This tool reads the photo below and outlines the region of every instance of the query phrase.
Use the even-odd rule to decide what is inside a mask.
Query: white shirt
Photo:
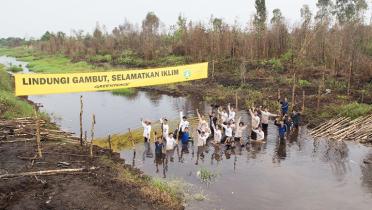
[[[248,126],[244,125],[246,126],[240,126],[238,125],[236,129],[235,136],[235,137],[240,138],[242,137],[243,130]]]
[[[256,140],[260,141],[264,140],[264,132],[261,130],[255,129],[251,130],[254,131],[257,135],[257,139]]]
[[[257,128],[259,127],[260,122],[260,118],[257,116],[252,116],[252,128],[256,129]]]
[[[187,120],[183,120],[183,113],[181,110],[180,115],[180,127],[179,127],[183,133],[185,131],[183,130],[187,127],[189,127],[189,122]]]
[[[228,121],[232,120],[235,121],[235,117],[236,113],[234,111],[230,111],[232,112],[229,112],[228,117]]]
[[[225,135],[228,137],[232,137],[232,131],[233,131],[232,127],[224,125],[222,125],[225,129]]]
[[[228,113],[226,112],[222,112],[221,117],[221,118],[223,122],[227,122],[228,118]]]
[[[169,125],[167,124],[163,124],[163,120],[161,118],[160,121],[162,124],[163,133],[163,137],[164,137],[168,136],[169,132]]]
[[[144,128],[143,137],[145,137],[149,139],[150,139],[151,127],[151,125],[149,125],[145,124],[142,120],[142,125]]]
[[[215,142],[216,142],[220,143],[222,138],[222,131],[220,130],[215,129],[214,132],[214,138]]]
[[[167,136],[166,139],[166,150],[173,150],[176,143],[175,139],[172,137]]]
[[[204,135],[200,134],[198,134],[198,139],[197,146],[202,146],[206,145],[206,142],[208,138],[209,134],[209,133],[206,132]]]
[[[272,117],[276,116],[276,115],[269,112],[263,111],[261,111],[261,122],[264,124],[268,124],[269,122],[269,118]]]

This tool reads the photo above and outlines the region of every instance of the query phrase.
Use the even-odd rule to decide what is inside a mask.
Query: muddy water
[[[196,99],[189,99],[182,97],[175,97],[154,93],[139,91],[134,95],[130,96],[121,96],[115,95],[110,92],[93,92],[49,95],[31,96],[27,98],[34,102],[42,105],[41,111],[48,113],[52,118],[62,129],[79,134],[80,130],[79,126],[80,104],[80,95],[82,95],[84,103],[83,122],[83,130],[89,133],[91,126],[92,114],[94,113],[96,117],[95,133],[96,137],[104,137],[110,134],[126,132],[130,128],[136,128],[141,125],[140,121],[141,117],[154,121],[158,121],[162,117],[166,117],[170,119],[177,118],[180,110],[184,110],[188,112],[197,108],[203,110],[205,104]],[[0,56],[0,63],[7,66],[12,65],[21,65],[25,73],[29,73],[26,62],[18,62],[14,57]]]
[[[136,156],[133,160],[133,150],[124,150],[120,153],[127,163],[132,164],[144,171],[146,174],[167,180],[180,179],[193,185],[191,194],[200,193],[205,195],[206,199],[199,201],[189,198],[186,209],[335,209],[371,209],[372,203],[372,165],[363,164],[363,158],[372,154],[371,148],[356,144],[313,139],[307,135],[306,129],[302,128],[298,134],[293,136],[284,142],[278,141],[276,127],[270,124],[266,144],[250,144],[246,147],[228,150],[224,148],[210,146],[206,147],[202,157],[197,155],[197,148],[190,145],[189,154],[182,154],[182,158],[178,157],[176,152],[174,162],[155,165],[154,159],[143,155],[144,145],[140,144],[136,145]],[[42,110],[50,114],[63,129],[78,133],[79,129],[80,95],[84,96],[84,130],[90,130],[91,114],[95,113],[97,118],[96,131],[97,136],[102,137],[109,134],[125,132],[129,128],[135,128],[140,126],[139,121],[140,117],[156,120],[163,116],[173,119],[178,118],[178,111],[182,109],[190,114],[197,108],[201,110],[208,109],[204,102],[194,99],[162,95],[139,91],[136,95],[130,97],[116,96],[109,92],[100,92],[76,94],[66,94],[39,96],[29,96],[30,100],[43,105]],[[196,174],[202,169],[210,171],[218,176],[209,184],[205,184]],[[21,64],[25,72],[29,72],[25,62],[17,62],[14,58],[4,57],[0,57],[0,63],[17,65]],[[246,112],[241,112],[244,122],[250,121]],[[153,144],[150,151],[154,150]]]
[[[121,155],[129,164],[133,164],[151,176],[160,177],[169,180],[182,178],[185,182],[193,184],[196,188],[193,193],[203,193],[207,198],[203,201],[189,200],[187,209],[313,209],[371,209],[372,203],[372,186],[371,167],[362,163],[364,157],[372,152],[371,149],[357,144],[313,139],[306,134],[307,130],[302,128],[298,135],[294,135],[285,142],[278,141],[275,125],[270,125],[268,138],[266,144],[252,144],[246,147],[227,150],[223,147],[208,146],[203,158],[197,159],[197,149],[191,146],[189,154],[183,154],[181,161],[175,152],[174,162],[156,165],[153,158],[148,158],[143,154],[144,144],[137,145],[135,158],[133,161],[133,152],[129,150],[123,151]],[[202,169],[207,169],[218,176],[211,184],[205,184],[196,174]]]

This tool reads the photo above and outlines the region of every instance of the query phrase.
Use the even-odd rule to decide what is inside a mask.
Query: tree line
[[[75,60],[87,60],[93,62],[106,62],[119,65],[135,65],[144,61],[149,61],[170,56],[177,59],[182,58],[184,62],[215,61],[225,60],[264,63],[279,69],[284,65],[288,65],[292,69],[300,69],[304,67],[322,67],[335,77],[352,75],[359,80],[372,81],[372,23],[366,23],[366,13],[368,6],[365,0],[317,0],[317,11],[311,11],[308,5],[304,5],[300,10],[301,14],[301,22],[290,27],[280,9],[267,11],[265,0],[255,0],[256,13],[245,28],[237,23],[231,24],[225,23],[223,19],[212,16],[208,24],[192,21],[180,15],[176,23],[168,29],[164,28],[155,13],[149,11],[140,26],[126,21],[109,32],[103,26],[97,25],[93,33],[85,33],[81,30],[75,31],[69,36],[62,32],[53,33],[48,31],[38,40],[28,43],[49,54],[63,54]],[[272,18],[268,20],[268,12],[272,12]]]

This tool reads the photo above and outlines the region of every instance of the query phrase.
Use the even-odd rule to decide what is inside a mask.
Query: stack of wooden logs
[[[37,124],[35,118],[17,118],[12,120],[0,120],[0,140],[3,140],[19,138],[34,138],[36,130]],[[47,128],[45,120],[40,120],[40,132],[41,140],[60,140],[69,139],[78,140],[79,138],[73,136],[73,133],[66,132],[59,130],[55,129]]]
[[[347,117],[340,117],[326,122],[316,127],[310,132],[312,136],[319,137],[324,137],[336,140],[349,140],[358,141],[364,143],[368,143],[368,142],[372,143],[372,114],[367,116],[360,117],[353,120]]]

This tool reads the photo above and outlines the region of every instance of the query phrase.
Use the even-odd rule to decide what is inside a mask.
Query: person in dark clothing
[[[294,109],[291,116],[293,124],[293,125],[295,129],[298,129],[301,122],[301,119],[300,112],[298,112],[295,110]]]
[[[284,124],[286,125],[288,133],[291,129],[293,124],[291,117],[286,114],[284,117]]]
[[[188,146],[190,136],[189,135],[189,129],[187,128],[186,127],[181,138],[182,148],[181,152],[187,154],[185,153],[189,153]]]
[[[278,126],[278,128],[279,136],[280,140],[284,140],[285,139],[285,135],[287,131],[287,127],[283,120],[276,119],[274,124],[277,126]]]
[[[283,116],[288,113],[289,106],[287,96],[286,98],[285,96],[284,101],[280,101],[280,98],[279,101],[281,105],[281,111]]]
[[[209,124],[211,132],[211,135],[214,136],[214,131],[213,126],[217,124],[217,119],[218,121],[217,115],[215,111],[212,111],[209,116]]]

